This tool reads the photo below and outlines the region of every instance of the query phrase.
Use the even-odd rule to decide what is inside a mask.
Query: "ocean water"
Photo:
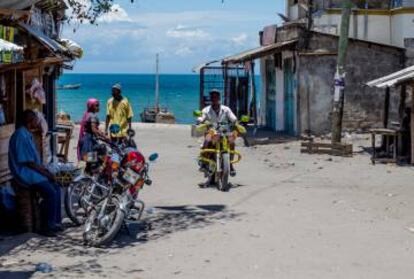
[[[77,90],[58,90],[58,111],[62,110],[70,114],[73,121],[80,121],[86,108],[86,101],[90,98],[97,98],[101,103],[100,119],[104,122],[106,109],[106,102],[111,96],[111,88],[114,83],[121,82],[123,90],[123,95],[128,98],[134,111],[134,122],[141,122],[140,114],[146,106],[150,106],[154,104],[154,100],[155,76],[150,74],[64,74],[58,81],[58,85],[69,84],[82,84],[81,88]],[[187,124],[195,122],[192,115],[193,110],[198,109],[199,99],[199,75],[160,75],[160,102],[161,106],[166,106],[174,113],[179,124]],[[257,78],[258,83],[260,78]]]

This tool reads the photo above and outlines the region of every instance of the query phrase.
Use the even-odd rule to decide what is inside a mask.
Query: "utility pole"
[[[341,143],[342,125],[344,106],[345,80],[346,70],[345,72],[346,61],[346,57],[348,45],[350,24],[350,20],[352,9],[352,3],[348,0],[344,3],[342,11],[341,27],[340,32],[339,44],[338,53],[337,68],[335,76],[335,82],[334,101],[332,113],[332,143]]]

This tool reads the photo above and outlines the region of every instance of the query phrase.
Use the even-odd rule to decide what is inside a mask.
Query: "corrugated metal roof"
[[[208,61],[210,62],[203,63],[194,67],[192,70],[192,71],[196,73],[200,73],[201,69],[205,67],[212,65],[210,64],[214,64],[222,61],[220,60],[215,60],[213,61]]]
[[[236,64],[257,59],[268,55],[279,49],[296,43],[298,41],[296,40],[291,40],[289,41],[281,42],[272,44],[267,46],[264,46],[249,50],[235,55],[224,58],[222,61],[223,64]]]
[[[391,74],[369,82],[366,84],[371,87],[383,88],[396,86],[407,81],[414,79],[414,66],[412,66]]]

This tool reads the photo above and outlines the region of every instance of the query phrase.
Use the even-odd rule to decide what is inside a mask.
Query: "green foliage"
[[[115,1],[117,0],[67,0],[68,4],[72,10],[72,12],[67,21],[72,21],[76,20],[82,23],[84,22],[88,22],[92,24],[96,24],[98,18],[102,15],[111,11]],[[132,4],[135,0],[130,0]]]

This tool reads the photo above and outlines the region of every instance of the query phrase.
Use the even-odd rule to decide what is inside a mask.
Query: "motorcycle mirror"
[[[200,110],[196,110],[194,111],[193,112],[193,116],[197,118],[202,116],[202,112]]]
[[[136,134],[134,130],[132,129],[128,129],[127,134],[128,132],[128,136],[132,138],[136,136],[134,135]]]
[[[242,123],[246,123],[250,122],[250,117],[247,115],[243,115],[242,117],[241,115],[240,122]]]
[[[154,153],[149,156],[149,161],[153,162],[157,160],[159,156],[159,154],[158,153]]]
[[[121,129],[120,125],[116,124],[111,124],[109,128],[110,133],[112,134],[116,134],[120,133]]]

